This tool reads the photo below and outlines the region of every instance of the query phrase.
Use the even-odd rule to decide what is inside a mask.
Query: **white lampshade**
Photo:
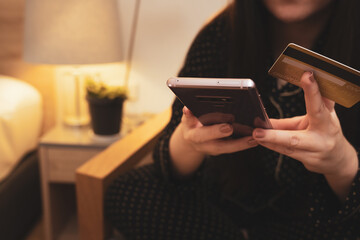
[[[120,33],[117,2],[116,0],[26,0],[25,19],[24,60],[29,62],[47,64],[92,64],[116,62],[123,60],[122,54]]]

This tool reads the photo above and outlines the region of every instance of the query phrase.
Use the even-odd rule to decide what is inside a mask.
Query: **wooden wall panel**
[[[18,78],[29,83],[38,89],[42,95],[44,104],[44,119],[43,132],[49,130],[55,123],[56,118],[55,77],[54,66],[38,66],[25,63],[22,59],[22,52],[24,17],[24,12],[25,0],[0,0],[0,74],[7,75]]]

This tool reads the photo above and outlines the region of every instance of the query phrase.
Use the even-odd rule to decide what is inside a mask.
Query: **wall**
[[[135,102],[128,102],[127,110],[131,112],[158,112],[168,107],[174,99],[173,95],[165,85],[166,80],[171,76],[176,76],[183,63],[188,48],[196,34],[203,25],[213,14],[226,5],[229,0],[143,0],[141,1],[137,32],[133,55],[132,71],[130,77],[130,85],[136,85],[133,90],[137,89],[137,98]],[[124,28],[123,35],[124,43],[124,48],[127,49],[130,29],[135,1],[123,0],[118,0],[122,27]]]
[[[230,0],[142,0],[141,2],[136,39],[134,47],[130,85],[133,97],[127,104],[126,108],[128,112],[159,112],[168,107],[174,99],[172,94],[164,84],[168,77],[176,75],[182,65],[187,49],[198,31],[208,18],[225,5]],[[25,63],[22,59],[22,50],[24,11],[25,0],[0,0],[0,74],[16,77],[29,83],[37,88],[42,94],[44,101],[44,123],[43,132],[48,130],[58,122],[58,113],[57,109],[59,105],[56,101],[56,80],[62,74],[57,68],[49,66],[38,66]],[[130,32],[136,0],[118,0],[123,39],[122,45],[126,55],[128,49]],[[122,63],[109,68],[121,80],[124,75],[125,68]]]
[[[25,0],[0,0],[0,74],[12,76],[28,82],[39,90],[43,97],[44,120],[43,131],[44,132],[51,128],[55,123],[55,111],[54,84],[54,68],[47,66],[36,66],[28,64],[22,61],[23,22],[24,16],[23,16]]]

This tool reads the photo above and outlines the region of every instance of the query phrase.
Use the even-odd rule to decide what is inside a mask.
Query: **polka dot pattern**
[[[217,239],[244,239],[241,229],[237,228],[236,224],[214,204],[204,200],[207,196],[205,192],[199,191],[195,188],[191,186],[187,187],[183,184],[178,185],[174,183],[164,181],[156,172],[154,165],[149,165],[136,170],[131,171],[117,179],[114,182],[108,190],[105,200],[106,204],[105,208],[106,214],[121,233],[129,239]]]

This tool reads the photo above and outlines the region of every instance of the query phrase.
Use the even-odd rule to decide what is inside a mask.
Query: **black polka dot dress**
[[[307,171],[300,162],[264,148],[260,147],[238,153],[221,155],[216,157],[208,156],[198,171],[188,179],[178,180],[173,176],[169,150],[169,138],[181,119],[183,105],[176,99],[172,107],[172,117],[154,151],[154,164],[131,171],[115,180],[108,190],[105,199],[105,208],[106,216],[119,231],[128,239],[241,239],[260,240],[264,239],[289,240],[332,239],[337,240],[360,239],[360,171],[358,171],[345,202],[340,202],[327,183],[323,175]],[[228,40],[224,25],[224,18],[219,15],[198,34],[189,51],[180,76],[199,77],[226,77],[227,67],[226,45]],[[271,95],[261,96],[270,118],[285,118],[302,115],[306,113],[302,89],[290,84],[284,84],[279,80],[269,78],[272,88]],[[359,107],[356,107],[353,115],[360,121]],[[353,145],[359,151],[359,145]],[[358,126],[354,131],[360,131]],[[360,136],[357,136],[357,144]]]

